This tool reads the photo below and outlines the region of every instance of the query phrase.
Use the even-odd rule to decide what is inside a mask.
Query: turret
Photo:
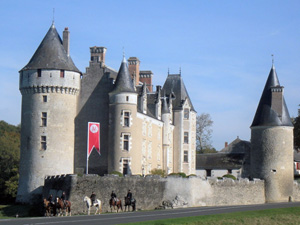
[[[283,95],[283,88],[280,84],[274,66],[272,66],[255,115],[251,128],[251,177],[263,179],[265,180],[265,190],[266,202],[279,202],[288,201],[293,191],[293,127]]]
[[[118,171],[124,174],[131,174],[136,172],[132,170],[131,163],[134,157],[136,156],[132,150],[132,140],[134,140],[135,132],[137,132],[136,124],[135,119],[137,116],[137,93],[134,88],[133,82],[130,75],[125,57],[124,57],[119,70],[113,90],[109,94],[109,139],[110,147],[108,159],[108,172]]]
[[[81,72],[77,68],[68,54],[68,43],[64,45],[53,23],[49,30],[28,64],[20,71],[20,83],[19,88],[22,95],[21,129],[20,166],[20,176],[17,197],[17,202],[29,203],[35,200],[34,197],[41,194],[45,176],[49,175],[68,174],[73,173],[74,161],[74,120],[76,115],[77,97],[79,92]],[[64,40],[68,41],[69,37],[65,37]]]

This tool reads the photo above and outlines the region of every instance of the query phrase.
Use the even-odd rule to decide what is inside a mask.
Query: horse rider
[[[64,191],[63,192],[61,196],[61,200],[63,201],[64,205],[66,205],[66,195]]]
[[[117,201],[117,197],[115,193],[114,192],[113,190],[111,194],[111,199],[115,201],[116,202]]]
[[[127,197],[130,201],[131,203],[132,201],[132,194],[130,190],[128,190]]]
[[[48,201],[49,201],[51,206],[54,206],[53,195],[51,193],[49,197],[48,196]]]
[[[93,205],[96,199],[96,195],[93,191],[90,197],[92,204]]]

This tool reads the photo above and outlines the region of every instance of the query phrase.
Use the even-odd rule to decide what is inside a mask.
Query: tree
[[[3,121],[0,121],[0,172],[1,170],[0,177],[0,194],[1,192],[0,201],[5,202],[13,201],[16,196],[18,183],[19,170],[20,146],[20,128],[9,124]]]
[[[299,111],[299,115],[295,118],[292,120],[294,125],[294,148],[296,149],[300,149],[300,109]]]
[[[211,143],[212,128],[213,122],[211,118],[210,114],[206,113],[202,113],[202,114],[197,116],[196,121],[196,150],[201,153],[208,152],[210,152],[210,150],[213,150]],[[211,152],[217,152],[215,150]]]

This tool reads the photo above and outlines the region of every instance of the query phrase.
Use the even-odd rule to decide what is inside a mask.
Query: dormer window
[[[189,119],[189,110],[190,109],[186,108],[184,110],[184,119]]]
[[[37,77],[41,77],[41,69],[38,69],[37,72]]]

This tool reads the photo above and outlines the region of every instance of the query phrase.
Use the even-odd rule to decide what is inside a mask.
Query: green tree
[[[8,124],[4,121],[0,121],[0,172],[1,170],[0,177],[0,193],[2,193],[0,196],[0,202],[6,202],[13,201],[16,196],[18,184],[19,171],[20,147],[20,126],[16,126]]]
[[[294,125],[294,145],[295,149],[300,149],[300,109],[298,114],[298,116],[292,120]]]

